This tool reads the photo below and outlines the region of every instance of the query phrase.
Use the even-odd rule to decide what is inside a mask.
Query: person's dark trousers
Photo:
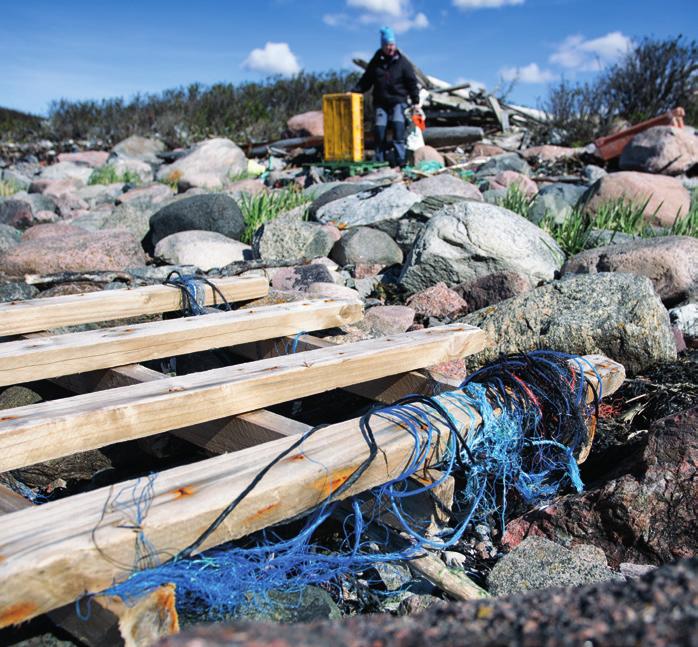
[[[375,111],[375,160],[380,162],[385,161],[386,137],[389,124],[393,131],[393,144],[396,154],[396,161],[398,165],[404,166],[406,159],[405,130],[405,120],[404,116],[405,104],[399,103],[387,108],[377,107]]]

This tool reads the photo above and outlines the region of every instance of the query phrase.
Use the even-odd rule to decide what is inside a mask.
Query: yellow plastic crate
[[[324,94],[323,99],[324,140],[324,161],[338,161],[359,162],[363,161],[364,155],[363,110],[363,95],[358,93]]]

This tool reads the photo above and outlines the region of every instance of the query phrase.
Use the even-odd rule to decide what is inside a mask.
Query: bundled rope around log
[[[177,588],[177,605],[180,610],[193,609],[211,619],[271,604],[275,592],[302,594],[308,584],[334,588],[340,595],[342,583],[374,564],[411,560],[424,554],[426,548],[445,549],[459,541],[473,521],[507,522],[507,504],[514,498],[533,506],[568,488],[583,489],[575,457],[587,442],[587,420],[596,414],[600,393],[593,393],[592,405],[586,404],[585,361],[579,357],[543,350],[501,358],[470,375],[456,391],[432,397],[410,396],[390,406],[374,409],[361,419],[361,429],[369,449],[367,460],[318,507],[304,516],[299,530],[290,537],[271,527],[246,541],[196,554],[202,544],[278,462],[323,428],[313,428],[266,466],[195,542],[155,568],[140,570],[106,592],[128,600],[164,583],[174,583]],[[411,436],[415,446],[400,476],[366,494],[348,498],[349,514],[344,513],[340,540],[331,547],[320,545],[318,529],[337,511],[337,502],[379,455],[372,428],[378,418],[395,422],[395,428]],[[456,477],[458,521],[434,536],[424,535],[405,510],[408,499],[436,487],[448,476]],[[409,547],[397,551],[378,547],[363,533],[368,524],[380,523],[376,510],[389,508],[411,540]],[[435,465],[445,476],[420,488],[408,487],[407,481],[437,455],[434,451],[444,431],[449,430],[447,446]],[[458,427],[451,412],[459,410],[468,414],[470,424]],[[133,495],[134,506],[147,506],[146,496]],[[364,504],[368,495],[373,501],[368,515]],[[144,563],[152,563],[155,556],[151,554]],[[140,538],[140,548],[148,544]]]

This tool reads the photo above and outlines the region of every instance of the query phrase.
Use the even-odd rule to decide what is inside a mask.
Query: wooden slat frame
[[[131,317],[179,310],[182,305],[181,291],[176,287],[164,285],[154,285],[129,289],[109,290],[71,295],[8,302],[0,304],[0,336],[14,335],[85,323],[116,320]],[[228,301],[232,302],[248,300],[266,296],[269,290],[268,281],[263,277],[251,277],[226,278],[212,281]],[[205,306],[220,302],[220,298],[215,296],[211,287],[205,286]]]
[[[462,324],[453,324],[394,336],[323,349],[140,384],[2,411],[0,417],[0,472],[83,451],[250,411],[356,383],[435,364],[477,352],[483,348],[486,338],[484,331]]]
[[[363,306],[358,300],[322,299],[279,304],[199,316],[194,316],[59,335],[39,336],[0,344],[0,386],[20,383],[97,369],[218,348],[309,330],[324,329],[356,322],[363,317]]]
[[[0,627],[18,623],[73,600],[87,591],[96,592],[127,576],[134,562],[136,534],[131,524],[127,524],[120,509],[111,505],[117,491],[138,493],[138,483],[128,482],[4,516],[0,531]],[[314,507],[342,485],[368,456],[368,449],[357,419],[320,429],[270,471],[208,539],[203,549],[247,534],[295,516]],[[154,482],[150,511],[139,529],[161,550],[170,555],[193,542],[227,504],[243,491],[264,465],[294,444],[295,438],[283,438],[259,446],[162,472]],[[356,482],[342,494],[346,497],[388,481],[401,474],[414,449],[414,441],[401,427],[380,416],[375,416],[371,426],[380,452]],[[595,370],[584,371],[593,385],[608,394],[620,385],[624,376],[623,367],[605,358],[589,358]],[[449,410],[457,424],[470,425],[471,415],[450,403],[446,394],[436,400]],[[449,429],[435,422],[441,447],[447,441]]]

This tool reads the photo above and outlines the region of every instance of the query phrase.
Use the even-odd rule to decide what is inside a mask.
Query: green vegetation
[[[60,139],[99,139],[112,145],[133,134],[156,135],[171,146],[186,145],[211,136],[225,136],[238,143],[274,140],[286,131],[286,121],[292,114],[320,109],[322,94],[345,91],[357,82],[358,74],[345,72],[302,73],[290,78],[272,77],[261,83],[248,82],[237,85],[220,83],[210,86],[195,84],[154,94],[137,95],[131,99],[114,98],[97,101],[75,101],[61,100],[52,103],[49,110],[49,124],[53,137]]]
[[[690,212],[683,217],[678,216],[670,228],[656,228],[648,225],[644,213],[649,200],[637,203],[627,199],[614,200],[598,205],[595,215],[584,211],[584,205],[579,206],[561,223],[556,223],[554,214],[547,213],[538,225],[553,237],[566,255],[571,256],[588,248],[593,237],[593,230],[606,230],[646,238],[664,235],[678,235],[698,237],[698,191],[693,191]],[[532,205],[534,199],[525,195],[518,185],[514,184],[508,187],[505,196],[498,200],[497,204],[529,219]]]
[[[255,232],[261,225],[274,219],[283,212],[308,203],[310,199],[298,190],[288,188],[276,192],[251,195],[243,193],[239,203],[245,222],[245,230],[242,237],[242,242],[250,244]]]
[[[514,183],[509,185],[505,195],[501,198],[497,200],[497,205],[507,209],[529,219],[530,211],[535,197],[530,197],[520,188],[519,184]]]
[[[9,180],[0,180],[0,197],[8,197],[18,192],[20,188],[16,183]]]
[[[541,143],[555,142],[565,145],[585,145],[597,137],[609,134],[611,127],[620,120],[635,123],[651,118],[678,106],[686,109],[686,123],[698,124],[698,43],[694,40],[688,41],[681,35],[662,39],[646,37],[637,43],[619,62],[603,71],[590,82],[573,84],[564,79],[549,88],[548,96],[541,107],[551,118],[533,131],[534,141]]]
[[[92,185],[121,183],[140,184],[141,180],[140,176],[134,171],[127,169],[119,173],[115,167],[111,165],[105,165],[94,170],[89,179],[87,184]]]
[[[40,117],[19,111],[0,107],[0,140],[19,141],[43,136],[45,128],[45,121]]]

